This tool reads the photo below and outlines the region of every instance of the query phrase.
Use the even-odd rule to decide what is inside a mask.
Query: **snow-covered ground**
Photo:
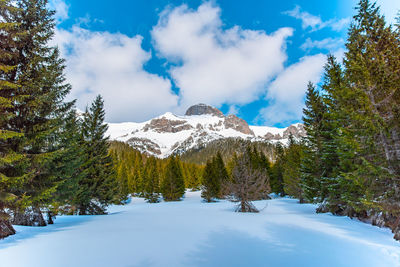
[[[229,202],[202,203],[199,192],[187,192],[184,201],[152,204],[145,203],[142,199],[136,198],[128,205],[111,207],[109,216],[59,216],[53,225],[41,228],[16,226],[17,234],[4,240],[0,240],[0,267],[23,267],[102,266],[112,267],[127,266],[307,266],[334,266],[391,267],[400,266],[400,242],[393,240],[391,232],[387,229],[382,229],[345,217],[339,217],[326,214],[314,214],[315,206],[307,204],[298,204],[296,200],[285,198],[255,202],[256,206],[263,209],[259,214],[245,214],[233,212],[234,204]]]

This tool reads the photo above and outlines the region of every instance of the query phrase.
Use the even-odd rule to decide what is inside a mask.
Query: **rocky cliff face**
[[[135,148],[150,155],[154,155],[158,157],[166,157],[174,153],[183,153],[188,150],[199,147],[203,147],[216,140],[227,138],[240,138],[244,140],[262,142],[280,142],[285,143],[291,133],[295,138],[299,138],[305,135],[305,131],[302,124],[295,124],[281,129],[272,127],[254,126],[249,126],[246,121],[234,115],[225,116],[221,111],[213,107],[203,104],[199,104],[190,107],[186,112],[184,116],[178,116],[171,113],[167,113],[144,123],[126,123],[116,124],[110,123],[108,133],[113,140],[123,141]]]
[[[224,127],[233,129],[247,135],[251,135],[254,136],[254,133],[250,128],[246,121],[232,114],[225,117],[224,123]]]
[[[150,123],[146,124],[142,130],[146,132],[150,130],[157,131],[155,132],[161,133],[165,132],[166,133],[174,133],[179,132],[184,130],[188,130],[193,128],[191,125],[187,124],[187,122],[183,120],[171,120],[164,117],[160,118],[159,118],[151,120]]]

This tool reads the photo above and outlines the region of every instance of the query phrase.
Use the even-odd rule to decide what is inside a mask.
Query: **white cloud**
[[[245,30],[237,26],[224,30],[220,17],[221,9],[207,2],[199,6],[197,10],[190,9],[185,5],[172,9],[168,9],[161,13],[160,21],[153,29],[152,34],[154,45],[161,57],[165,57],[170,62],[174,63],[169,70],[172,78],[180,90],[180,106],[185,107],[200,102],[218,106],[225,103],[230,105],[235,104],[245,104],[253,101],[265,92],[265,85],[278,73],[283,70],[283,64],[287,57],[285,50],[287,37],[291,36],[293,31],[291,28],[282,28],[269,35],[262,31]]]
[[[48,4],[50,9],[54,10],[56,11],[55,18],[57,22],[61,22],[69,18],[68,14],[69,6],[62,0],[50,0]]]
[[[381,10],[381,13],[384,14],[387,22],[392,24],[396,23],[396,17],[398,16],[398,12],[400,12],[400,1],[396,0],[377,0],[377,5],[380,6]]]
[[[340,31],[346,28],[350,25],[351,19],[349,18],[342,18],[344,19],[337,20],[333,19],[328,21],[328,25],[334,30],[336,31]]]
[[[344,40],[341,38],[328,38],[321,40],[311,40],[311,38],[307,38],[305,42],[305,43],[302,44],[300,48],[304,50],[308,50],[313,48],[324,49],[330,50],[330,51],[338,49],[339,47],[343,47],[344,43]]]
[[[237,115],[239,112],[239,107],[235,105],[231,105],[229,108],[228,114],[230,114]]]
[[[294,120],[299,120],[302,115],[302,110],[306,88],[308,81],[315,83],[320,81],[323,71],[323,67],[326,61],[326,55],[321,54],[310,56],[306,56],[300,59],[300,61],[286,68],[269,86],[266,98],[269,102],[268,106],[260,110],[260,117],[268,124],[282,123],[282,124],[290,122]]]
[[[76,26],[69,30],[57,29],[54,41],[60,48],[62,56],[66,59],[67,66],[66,71],[67,80],[71,83],[73,89],[69,97],[77,99],[77,107],[82,109],[94,99],[97,94],[101,94],[105,100],[106,118],[109,122],[130,121],[141,121],[172,109],[177,105],[178,98],[171,90],[171,84],[168,79],[143,71],[143,65],[151,58],[151,54],[141,48],[142,36],[129,37],[122,34],[114,34],[106,32],[93,32]]]
[[[282,28],[271,34],[260,31],[248,30],[235,26],[228,29],[224,28],[220,17],[221,9],[206,1],[195,10],[190,9],[185,5],[162,11],[158,24],[152,30],[153,45],[159,56],[167,59],[167,66],[171,77],[180,90],[178,95],[171,90],[171,83],[169,79],[156,74],[152,74],[142,68],[150,60],[152,55],[141,47],[142,37],[138,35],[131,38],[121,33],[95,32],[84,29],[79,23],[70,29],[57,29],[54,41],[60,48],[62,55],[67,61],[66,75],[73,88],[70,98],[76,98],[78,108],[82,109],[94,99],[97,94],[104,96],[107,118],[109,122],[130,121],[143,121],[167,111],[182,112],[190,105],[202,102],[217,106],[224,104],[230,105],[229,113],[238,113],[240,106],[264,96],[270,105],[261,110],[261,118],[269,124],[289,122],[300,118],[307,81],[319,82],[325,61],[325,56],[321,54],[306,57],[285,69],[284,64],[287,58],[285,50],[287,38],[293,34],[293,28]],[[303,48],[330,46],[329,40],[313,41],[307,40]],[[306,27],[320,27],[321,23],[311,16]],[[61,3],[59,10],[66,10],[60,18],[68,18],[68,7],[63,8]],[[54,0],[53,3],[63,1]]]
[[[320,17],[319,16],[315,16],[307,12],[301,11],[300,10],[300,6],[294,6],[296,7],[292,10],[286,11],[282,13],[301,20],[302,22],[302,27],[303,29],[307,29],[309,27],[314,30],[315,29],[317,29],[322,23],[322,21]]]
[[[331,29],[336,31],[340,31],[346,27],[347,27],[350,22],[350,18],[344,18],[339,20],[335,19],[327,20],[329,21],[324,21],[318,16],[313,15],[305,11],[301,11],[301,10],[300,6],[296,5],[294,9],[287,11],[286,11],[282,13],[292,17],[293,17],[302,21],[302,28],[305,29],[311,28],[312,32],[313,31],[319,30],[326,27],[330,27]]]

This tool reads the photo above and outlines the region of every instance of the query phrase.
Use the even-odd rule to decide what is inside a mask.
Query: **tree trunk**
[[[55,216],[52,211],[48,211],[47,215],[48,213],[48,217],[47,222],[49,224],[54,224],[54,222],[53,218],[55,218]]]
[[[250,202],[249,201],[241,200],[241,201],[236,210],[238,212],[248,212],[257,213],[259,212],[255,206]]]

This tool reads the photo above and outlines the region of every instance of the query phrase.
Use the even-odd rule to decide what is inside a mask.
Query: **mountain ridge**
[[[147,121],[139,123],[132,122],[118,123],[109,123],[109,128],[107,132],[111,140],[123,141],[142,152],[158,157],[163,158],[167,157],[172,154],[180,154],[190,149],[198,147],[202,147],[215,140],[226,138],[238,138],[255,142],[268,142],[273,143],[280,142],[285,144],[291,133],[296,139],[306,135],[302,123],[297,123],[284,128],[280,128],[265,126],[251,126],[244,120],[232,114],[225,116],[221,111],[214,107],[204,104],[190,106],[184,115],[176,115],[170,112],[164,114]]]

